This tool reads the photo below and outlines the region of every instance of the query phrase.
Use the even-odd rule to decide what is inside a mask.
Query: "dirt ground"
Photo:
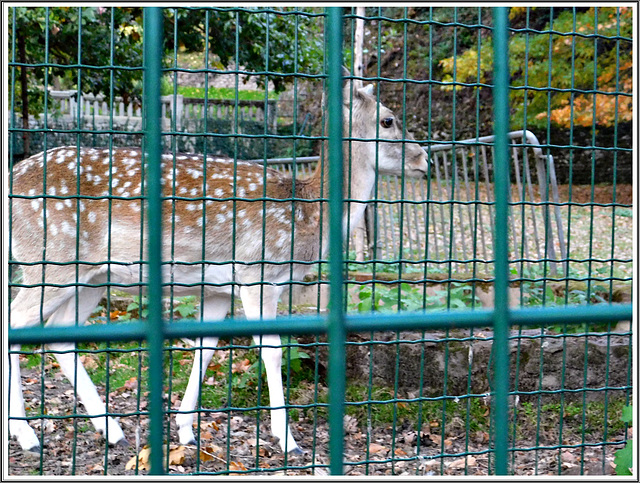
[[[178,445],[175,423],[172,416],[169,431],[168,472],[176,474],[224,474],[249,471],[253,475],[328,475],[329,434],[327,422],[319,417],[315,426],[313,420],[302,419],[292,422],[292,430],[305,454],[285,457],[269,431],[268,416],[261,415],[260,433],[256,436],[256,420],[239,411],[203,414],[200,423],[200,448]],[[439,427],[432,422],[424,424],[419,435],[414,425],[402,424],[373,428],[368,432],[353,416],[345,416],[345,474],[352,476],[367,475],[433,476],[438,475],[487,475],[493,472],[493,456],[489,451],[489,433],[471,430],[467,439],[464,420],[454,420],[447,423],[444,440]],[[72,418],[47,419],[44,426],[44,443],[42,455],[23,452],[13,439],[8,446],[9,475],[136,475],[136,454],[138,463],[137,474],[148,474],[148,450],[144,449],[148,431],[148,419],[144,416],[124,416],[119,419],[129,443],[129,447],[113,446],[105,447],[105,441],[84,418],[76,419],[77,431]],[[613,474],[615,468],[612,464],[615,450],[621,446],[596,446],[581,445],[576,433],[566,430],[565,445],[577,447],[551,450],[524,450],[529,447],[558,445],[558,434],[540,433],[536,443],[536,429],[519,426],[523,433],[518,437],[517,446],[523,450],[512,452],[508,470],[515,475],[592,475]],[[46,378],[47,415],[62,416],[74,413],[73,388],[59,373]],[[122,414],[136,413],[136,392],[120,388],[110,394],[110,411]],[[33,370],[24,370],[26,406],[37,407],[40,401],[40,376]],[[32,425],[40,435],[41,421],[32,421]],[[171,408],[177,408],[180,401],[174,400]]]
[[[593,202],[591,198],[591,185],[576,185],[572,186],[571,194],[572,196],[571,201],[577,203],[613,203],[613,185],[609,184],[595,185],[593,191]],[[616,197],[615,202],[621,204],[626,204],[631,205],[633,202],[633,185],[629,184],[618,184],[615,191]],[[559,199],[566,202],[569,198],[569,185],[558,185]]]

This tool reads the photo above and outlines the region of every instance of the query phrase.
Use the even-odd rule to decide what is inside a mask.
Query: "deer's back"
[[[226,275],[233,260],[237,277],[253,281],[260,271],[258,262],[268,261],[263,278],[281,278],[290,268],[279,263],[291,259],[310,261],[318,259],[319,210],[315,202],[290,201],[294,195],[292,180],[276,171],[255,163],[210,157],[206,161],[202,155],[178,154],[162,156],[163,226],[163,260],[173,262],[174,274],[194,272],[193,262],[216,262],[207,269]],[[145,259],[147,232],[143,180],[146,175],[140,150],[124,148],[103,149],[64,147],[36,155],[17,164],[13,173],[12,202],[12,255],[17,261],[28,262],[43,260],[43,248],[46,261],[126,262],[135,263]]]

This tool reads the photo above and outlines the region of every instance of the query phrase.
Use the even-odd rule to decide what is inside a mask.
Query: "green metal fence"
[[[40,326],[22,328],[14,307],[8,308],[10,354],[21,355],[27,414],[4,416],[29,422],[42,443],[35,458],[27,458],[15,441],[10,441],[8,474],[248,474],[453,475],[607,474],[616,453],[630,440],[623,407],[633,403],[632,329],[619,321],[632,321],[632,207],[624,174],[631,161],[631,7],[581,8],[343,8],[105,8],[9,7],[9,46],[9,180],[9,296],[30,289]],[[286,280],[278,319],[237,320],[239,302],[232,293],[231,316],[223,321],[207,320],[197,298],[184,299],[173,295],[177,285],[162,278],[176,268],[161,253],[168,198],[162,194],[163,149],[177,162],[183,138],[193,140],[208,154],[237,159],[242,143],[262,146],[264,158],[293,156],[293,175],[311,145],[329,160],[322,199],[331,224],[327,259],[314,260],[304,280]],[[111,230],[113,205],[130,194],[88,195],[50,192],[46,174],[29,194],[13,192],[13,180],[22,158],[64,144],[101,147],[108,154],[120,145],[143,148],[145,191],[129,198],[140,202],[147,243],[137,248],[149,278],[139,280],[139,297],[122,302],[110,274],[120,262],[112,260],[49,259],[52,243],[35,239],[36,261],[14,259],[12,239],[21,225],[18,206],[39,206],[44,214],[85,201],[108,201],[108,251],[123,235]],[[441,143],[444,129],[452,146],[450,179],[443,186],[450,198],[408,198],[402,175],[398,200],[383,198],[374,190],[372,203],[393,205],[398,211],[398,255],[394,258],[357,260],[344,242],[343,210],[352,209],[341,194],[351,175],[343,172],[343,66],[355,60],[359,21],[363,21],[370,65],[348,77],[377,83],[377,92],[428,153]],[[179,96],[180,81],[199,74],[204,80],[204,113],[214,92],[209,81],[230,75],[236,111],[240,101],[240,75],[253,74],[265,103],[263,132],[244,132],[237,114],[226,133],[204,118],[202,132],[182,131],[173,111],[171,129],[162,131],[160,95]],[[98,85],[113,105],[122,85],[142,95],[144,130],[94,129],[81,123],[61,129],[48,114],[49,90],[57,83],[70,84],[80,94]],[[77,400],[77,389],[64,383],[45,343],[75,342],[74,358],[84,362],[106,400],[106,416],[118,417],[130,446],[111,446],[94,435]],[[306,453],[284,454],[263,426],[268,413],[259,352],[243,338],[258,334],[281,334],[287,418]],[[75,287],[95,286],[78,278],[79,268],[91,264],[110,267],[102,286],[110,290],[87,326],[77,313],[67,326],[43,327],[45,287]],[[175,417],[199,338],[213,336],[225,340],[207,371],[196,408],[196,445],[177,444]],[[535,186],[547,196],[525,197],[535,180],[513,169],[509,153],[519,144],[507,134],[515,130],[537,130],[542,150],[568,191],[558,199],[549,196],[549,179]],[[551,210],[563,217],[566,248],[550,247],[554,237],[542,236],[544,255],[510,254],[509,240],[516,242],[509,215],[539,208],[546,214],[541,230],[551,230]],[[477,235],[470,238],[470,258],[455,257],[453,229],[460,206],[468,206],[477,230],[479,207],[493,212],[493,258],[482,258]],[[454,173],[461,172],[455,149],[466,149],[479,174],[480,150],[493,150],[489,178],[470,179],[475,195],[462,201]],[[425,237],[417,253],[406,254],[403,209],[414,204],[425,210]],[[267,113],[274,102],[270,95],[282,87],[293,94],[293,124],[273,134]],[[449,212],[447,248],[439,254],[428,220],[442,207]],[[64,266],[76,267],[76,277],[65,284],[47,282],[47,273]],[[40,266],[41,279],[34,285],[19,278],[21,269]],[[177,58],[200,49],[202,64],[184,67]],[[195,285],[205,292],[205,266],[223,262],[205,260]],[[298,110],[307,102],[315,111],[314,127]],[[62,41],[77,43],[65,59],[59,48]],[[82,236],[79,228],[69,249],[77,254]],[[588,183],[573,184],[585,163]],[[492,198],[480,198],[483,183],[491,183]],[[105,174],[113,184],[115,172],[110,161]],[[248,34],[260,48],[246,51]],[[244,196],[233,188],[233,207]],[[290,206],[302,200],[294,198],[277,200]],[[43,158],[44,171],[55,160]],[[230,151],[217,152],[222,140]],[[180,223],[173,219],[172,238]]]

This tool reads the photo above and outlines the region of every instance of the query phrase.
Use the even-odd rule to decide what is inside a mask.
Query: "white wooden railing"
[[[140,101],[134,98],[126,104],[121,96],[115,96],[111,104],[103,94],[82,94],[78,102],[76,90],[49,91],[49,119],[60,120],[64,122],[76,122],[79,117],[90,126],[108,126],[112,121],[114,126],[126,125],[131,129],[142,129],[142,113]],[[161,116],[164,130],[183,131],[190,121],[202,122],[205,118],[235,120],[235,115],[240,120],[248,120],[260,122],[265,121],[265,102],[260,100],[207,99],[189,98],[179,95],[161,96]],[[277,131],[276,100],[269,100],[266,107],[267,113],[267,121],[274,132]]]

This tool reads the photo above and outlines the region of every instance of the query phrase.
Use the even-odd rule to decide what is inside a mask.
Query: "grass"
[[[205,91],[205,87],[195,87],[182,85],[178,85],[177,93],[186,97],[205,99],[205,93],[208,99],[221,99],[232,100],[236,99],[236,89],[232,87],[210,87]],[[178,64],[181,68],[192,69],[202,69],[205,64],[204,54],[202,52],[192,53],[187,53],[180,50],[177,57]],[[253,90],[243,89],[243,84],[240,80],[238,92],[238,100],[248,100],[265,101],[265,90]],[[172,95],[174,92],[173,84],[174,80],[172,75],[163,77],[161,88],[161,95]],[[210,68],[219,69],[224,67],[210,58]],[[269,100],[277,100],[279,95],[270,90],[268,94]],[[209,81],[213,80],[213,75],[209,73]],[[205,74],[200,74],[203,78]]]
[[[220,88],[210,87],[206,89],[202,87],[178,86],[177,94],[190,98],[195,98],[204,99],[205,97],[212,100],[216,99],[223,100],[236,100],[236,90],[233,88]],[[265,101],[265,91],[257,90],[238,90],[238,100]],[[162,84],[161,95],[173,95],[174,91],[173,87],[171,83],[166,82]],[[278,95],[274,92],[269,91],[268,96],[269,100],[278,100]]]
[[[518,411],[518,426],[522,428],[533,427],[543,433],[556,432],[562,418],[568,430],[575,437],[583,435],[595,438],[602,438],[604,429],[604,421],[607,420],[607,430],[610,435],[621,433],[624,429],[624,423],[621,419],[622,411],[625,405],[624,398],[611,398],[606,406],[604,402],[598,401],[591,401],[584,404],[577,402],[565,402],[563,406],[558,402],[541,405],[538,411],[537,405],[531,402],[523,402]]]

